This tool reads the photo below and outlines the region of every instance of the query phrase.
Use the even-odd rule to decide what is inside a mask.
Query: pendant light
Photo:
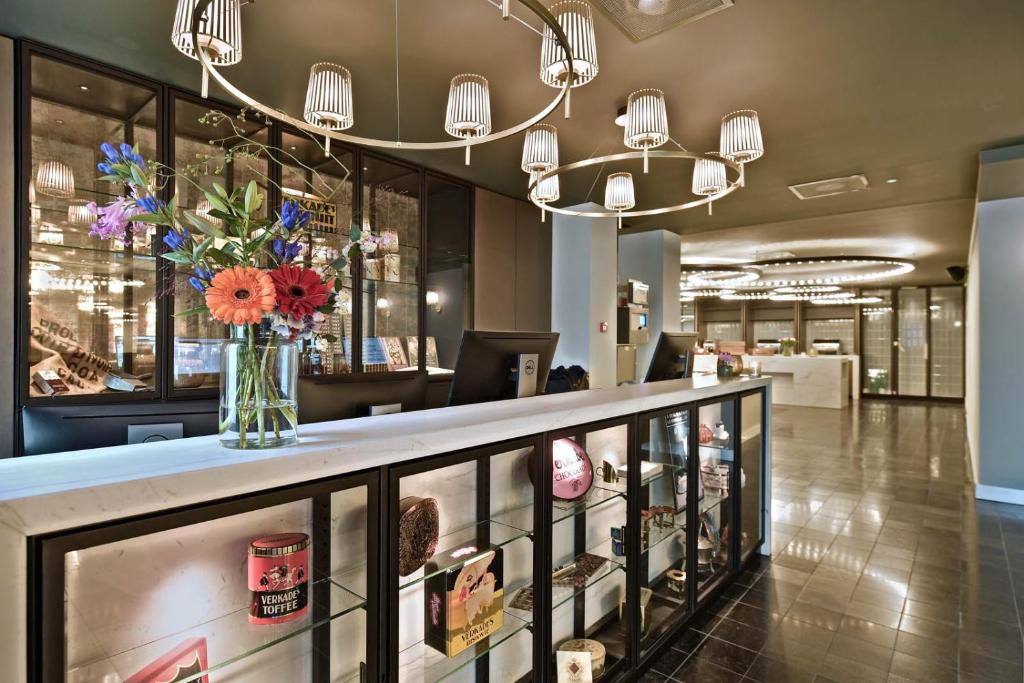
[[[544,205],[550,202],[557,201],[560,197],[560,185],[559,176],[555,175],[541,180],[534,186],[542,172],[532,172],[530,175],[529,187],[533,188],[531,192],[531,199],[540,204]],[[542,222],[544,222],[546,217],[546,209],[542,205],[541,210]]]
[[[462,74],[453,78],[451,82],[446,114],[445,131],[451,136],[467,139],[488,135],[492,129],[488,80],[482,76],[471,74]],[[465,164],[469,166],[471,147],[466,146]]]
[[[728,186],[725,164],[720,161],[704,158],[695,159],[692,183],[692,190],[693,194],[710,197],[723,192]],[[708,214],[712,215],[712,203],[708,203]],[[716,152],[710,152],[707,156],[720,157]]]
[[[607,210],[618,212],[618,228],[622,228],[622,218],[621,213],[635,207],[635,194],[632,174],[627,172],[609,174],[606,183],[604,206]]]
[[[60,161],[50,160],[41,163],[38,168],[35,180],[35,190],[40,194],[60,199],[72,199],[75,195],[75,184],[73,170],[68,164]]]
[[[319,62],[311,67],[304,109],[304,118],[308,123],[331,130],[346,130],[354,125],[351,73],[345,67],[329,62]],[[330,136],[325,136],[325,156],[330,157]]]
[[[530,128],[527,132],[524,142],[523,153],[521,165],[522,170],[527,173],[544,172],[554,169],[559,165],[558,154],[557,129],[553,126],[545,124],[540,124]]]
[[[69,204],[67,214],[67,222],[72,225],[77,226],[88,226],[96,222],[97,218],[96,212],[87,204]]]
[[[763,141],[757,112],[752,110],[742,110],[726,115],[722,120],[720,142],[721,155],[739,163],[748,163],[761,157],[764,153]]]
[[[198,216],[219,227],[223,225],[223,221],[221,218],[211,215],[214,208],[209,200],[203,197],[197,204],[194,213]]]
[[[545,26],[542,41],[540,72],[540,80],[551,87],[562,88],[567,80],[571,80],[571,89],[587,84],[597,76],[599,69],[596,44],[596,38],[592,10],[589,4],[583,0],[563,0],[552,5],[549,9],[568,38],[572,54],[572,74],[564,51],[556,39],[553,31],[549,26]],[[569,119],[571,112],[570,95],[567,94],[565,102],[565,117]]]
[[[666,103],[664,93],[657,89],[641,89],[630,94],[627,100],[626,123],[624,135],[624,145],[632,149],[644,150],[644,173],[648,172],[647,150],[663,145],[669,138]]]
[[[206,9],[198,29],[199,48],[204,52],[212,63],[219,66],[225,66],[240,63],[242,56],[241,29],[241,0],[212,0]],[[200,0],[178,0],[171,37],[173,43],[178,50],[190,58],[198,60],[197,46],[193,45],[192,32],[192,21],[193,13]],[[202,71],[202,87],[201,92],[203,99],[208,96],[208,74],[205,67]]]

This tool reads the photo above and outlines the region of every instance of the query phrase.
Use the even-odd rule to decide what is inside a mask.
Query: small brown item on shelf
[[[670,569],[666,572],[666,576],[669,590],[675,593],[684,594],[686,585],[686,572],[678,569]]]
[[[534,603],[534,589],[532,584],[519,590],[509,604],[509,608],[526,611],[532,611]]]
[[[398,549],[399,553],[399,576],[408,576],[423,566],[435,553],[438,545],[440,518],[437,502],[434,498],[405,497],[399,503],[400,511]]]
[[[579,589],[586,586],[587,579],[597,573],[608,560],[604,557],[588,553],[584,553],[577,558],[575,562],[558,569],[552,574],[552,583],[557,586],[572,587]]]
[[[591,666],[591,672],[594,679],[600,677],[604,672],[606,657],[606,647],[595,639],[580,639],[572,639],[565,642],[558,646],[558,651],[565,652],[584,652],[590,654]]]

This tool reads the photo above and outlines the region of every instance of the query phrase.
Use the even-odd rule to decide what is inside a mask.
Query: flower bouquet
[[[717,364],[717,376],[725,378],[739,375],[742,369],[742,361],[739,357],[727,352],[723,352],[718,355]]]
[[[123,243],[150,224],[164,227],[162,258],[189,269],[188,284],[202,294],[205,304],[176,315],[206,315],[231,327],[229,339],[222,344],[219,419],[221,445],[232,448],[268,448],[297,442],[297,340],[329,337],[320,330],[338,302],[344,268],[373,241],[353,225],[350,242],[330,265],[317,269],[294,263],[304,249],[300,241],[308,232],[311,216],[296,200],[286,200],[275,218],[263,218],[260,211],[265,198],[254,180],[230,193],[217,184],[206,190],[186,173],[178,174],[157,164],[147,164],[136,149],[126,144],[116,147],[106,142],[100,147],[105,160],[98,165],[102,180],[125,185],[126,195],[104,207],[91,206],[98,217],[89,234]],[[159,198],[159,183],[172,173],[198,187],[212,208],[203,215],[176,206],[177,197],[166,203]]]
[[[797,344],[797,340],[792,337],[779,338],[781,355],[786,356],[792,356],[795,352]]]

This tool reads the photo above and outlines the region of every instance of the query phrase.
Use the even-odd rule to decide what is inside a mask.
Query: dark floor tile
[[[658,673],[670,676],[679,668],[688,656],[688,653],[673,647],[670,647],[655,660],[651,666],[651,670]]]
[[[937,641],[910,633],[900,631],[897,637],[895,647],[895,651],[946,666],[956,668],[958,660],[958,650],[947,642]]]
[[[769,610],[765,610],[749,604],[746,604],[741,601],[729,613],[728,618],[751,627],[767,631],[771,630],[783,617],[782,615]]]
[[[983,680],[992,683],[1020,683],[1024,678],[1024,669],[1019,665],[988,657],[968,651],[960,651],[960,673],[968,674],[979,680]]]
[[[755,628],[729,618],[724,618],[716,627],[711,635],[717,638],[756,652],[762,648],[768,637],[768,632],[764,630]]]
[[[746,673],[748,679],[762,683],[810,683],[814,680],[815,668],[805,668],[761,654],[755,660]]]
[[[845,659],[853,660],[878,670],[887,672],[893,653],[892,649],[840,634],[835,637],[830,645],[829,654],[834,654]]]
[[[925,683],[957,683],[958,676],[956,670],[942,666],[931,660],[918,658],[901,652],[895,652],[890,666],[890,676],[895,675],[907,680]]]
[[[790,609],[785,616],[801,621],[832,631],[836,631],[839,627],[842,617],[842,613],[837,611],[830,610],[816,605],[798,600]]]
[[[870,621],[844,614],[836,635],[841,635],[888,648],[894,648],[897,636],[897,631]]]
[[[693,656],[704,660],[721,667],[742,675],[746,672],[757,656],[757,652],[743,648],[739,646],[711,636],[698,647]]]
[[[707,637],[704,633],[695,630],[691,628],[687,628],[672,644],[672,647],[687,653],[692,652],[703,639]]]
[[[884,669],[879,669],[857,660],[848,659],[837,654],[830,652],[819,668],[819,676],[823,676],[838,683],[886,683],[888,675],[888,666]],[[816,677],[816,681],[822,680]]]
[[[671,677],[680,683],[738,683],[744,679],[742,675],[715,665],[706,660],[694,657],[690,659]]]

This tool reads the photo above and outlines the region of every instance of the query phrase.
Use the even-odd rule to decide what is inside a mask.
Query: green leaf
[[[216,193],[212,193],[204,190],[204,194],[206,198],[211,204],[212,208],[223,212],[230,215],[230,210],[228,206]],[[223,193],[225,191],[219,185],[215,184],[213,187]]]
[[[213,237],[207,237],[193,249],[193,261],[197,262],[202,258],[204,253],[213,245],[215,238]]]
[[[348,260],[345,256],[340,256],[330,264],[329,267],[334,270],[339,272],[343,270],[348,264]]]
[[[237,259],[233,257],[234,256],[225,252],[227,251],[214,247],[207,249],[204,254],[205,261],[206,260],[225,267],[230,267],[237,264]]]
[[[183,212],[186,220],[200,232],[207,235],[223,239],[226,238],[225,233],[217,226],[203,217],[187,210]]]
[[[174,317],[185,317],[195,315],[202,313],[207,313],[210,311],[206,305],[201,305],[187,310],[174,313]]]
[[[258,190],[255,180],[250,180],[246,187],[245,194],[244,205],[246,214],[250,215],[257,209],[258,195]]]
[[[326,304],[316,309],[316,310],[324,314],[329,314],[334,312],[334,306],[331,304]]]
[[[224,199],[230,201],[230,198],[226,191],[224,187],[217,183],[213,183],[213,188],[217,194],[221,196]]]
[[[350,238],[353,242],[357,241],[361,238],[362,234],[362,230],[360,226],[353,222],[350,229]]]
[[[334,285],[333,285],[335,292],[340,292],[344,287],[344,283],[342,282],[342,278],[338,277],[340,278],[335,278]]]
[[[162,214],[142,213],[132,217],[132,221],[160,225],[171,225],[167,217]]]
[[[147,186],[147,183],[140,173],[138,167],[131,163],[130,168],[130,173],[133,181],[136,185],[144,187]]]
[[[191,256],[177,251],[167,252],[160,255],[166,259],[180,264],[191,265],[193,262]]]

